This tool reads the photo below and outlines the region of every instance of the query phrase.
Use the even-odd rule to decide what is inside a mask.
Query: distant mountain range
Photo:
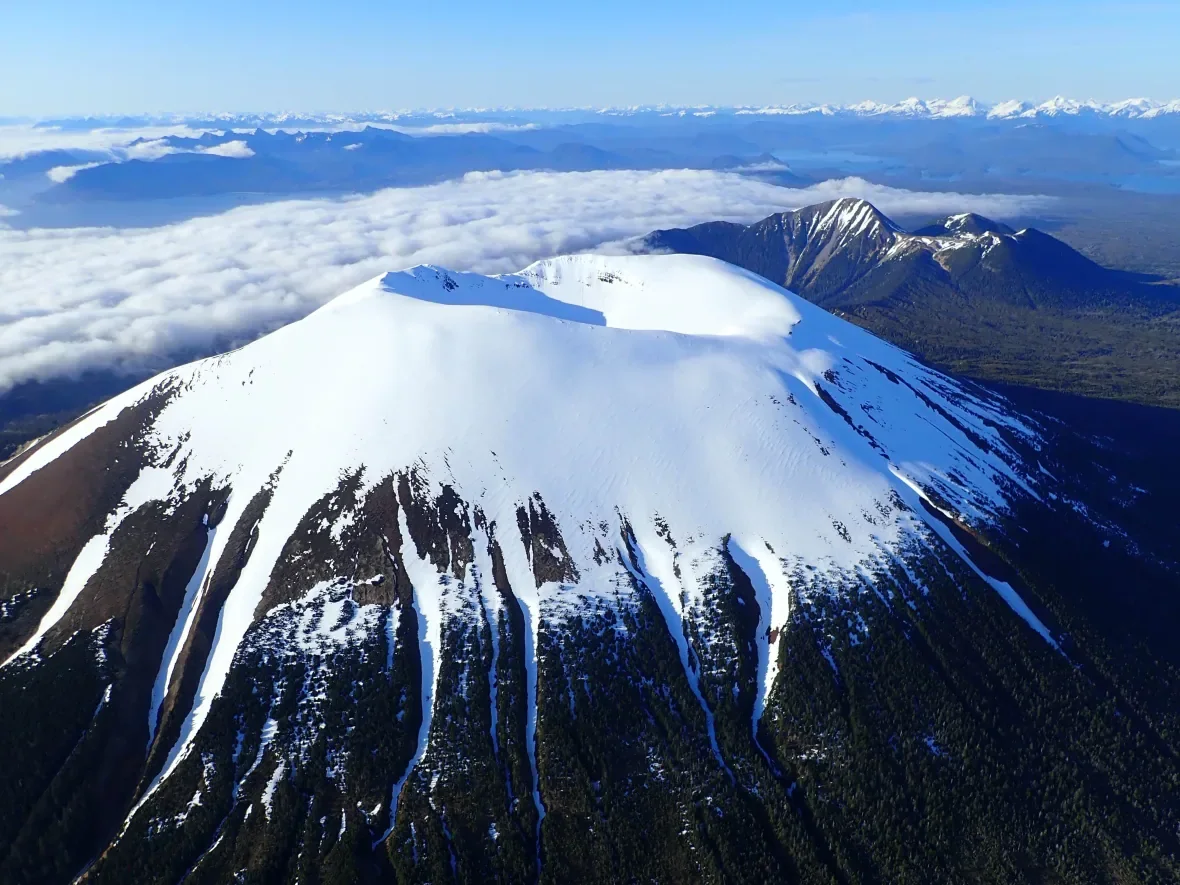
[[[604,107],[456,109],[414,110],[348,113],[271,112],[247,113],[210,112],[185,114],[100,116],[51,118],[38,121],[41,126],[77,129],[109,127],[133,128],[138,126],[179,125],[239,127],[306,127],[310,125],[338,126],[353,123],[382,123],[412,126],[456,126],[483,121],[528,118],[547,120],[563,117],[657,115],[673,116],[752,115],[890,116],[914,118],[963,118],[1016,119],[1099,116],[1127,119],[1151,119],[1180,114],[1180,99],[1158,100],[1141,97],[1109,102],[1071,99],[1059,95],[1041,103],[1018,99],[987,103],[965,95],[951,99],[910,97],[894,103],[868,100],[852,103],[797,103],[754,106],[709,106],[643,105]]]
[[[685,229],[655,231],[643,240],[639,249],[708,255],[747,268],[867,328],[939,366],[978,378],[1147,403],[1180,406],[1180,394],[1174,382],[1180,369],[1180,288],[1100,266],[1056,238],[1032,228],[1019,231],[975,214],[954,215],[908,233],[864,200],[842,199],[772,216],[749,226],[716,221]]]
[[[186,217],[182,199],[215,201],[215,208],[309,193],[350,193],[433,183],[476,171],[557,171],[688,169],[727,171],[790,187],[850,176],[907,190],[1046,195],[1087,201],[1136,194],[1169,197],[1180,192],[1180,103],[1140,99],[1104,104],[1058,98],[1038,105],[1016,101],[987,105],[964,96],[953,100],[908,99],[902,102],[724,108],[651,107],[549,110],[519,109],[356,114],[232,114],[56,119],[5,129],[6,142],[0,152],[0,203],[13,211],[5,224],[25,227],[140,224],[142,213],[124,211],[129,202],[172,198],[174,217]]]
[[[62,161],[59,153],[37,165],[25,157],[13,174],[47,175],[56,185],[45,192],[44,199],[57,203],[84,200],[144,200],[232,193],[291,194],[312,191],[368,191],[380,188],[426,184],[476,171],[575,171],[666,168],[737,169],[758,161],[774,166],[775,180],[783,184],[803,182],[768,154],[760,154],[735,139],[698,139],[669,149],[644,145],[619,144],[607,149],[571,138],[537,145],[521,144],[479,131],[426,138],[372,125],[359,130],[291,132],[260,129],[243,133],[203,133],[196,137],[173,135],[133,141],[120,151],[121,162],[96,162],[85,156],[77,166],[50,165]]]
[[[226,195],[282,196],[313,192],[366,192],[381,188],[428,184],[476,171],[558,171],[693,169],[735,172],[792,188],[830,178],[853,176],[916,190],[951,185],[966,190],[1063,194],[1127,188],[1166,193],[1180,190],[1180,129],[1142,134],[1129,131],[1075,130],[1055,125],[949,124],[936,139],[902,123],[884,127],[859,117],[839,125],[804,117],[729,117],[727,122],[684,122],[678,121],[564,125],[510,131],[453,133],[424,137],[378,126],[332,131],[249,130],[157,135],[135,139],[105,153],[91,150],[41,151],[0,163],[0,189],[28,189],[0,201],[23,211],[35,202],[52,205]]]
[[[946,118],[985,117],[991,119],[1018,119],[1066,117],[1089,115],[1133,119],[1148,119],[1180,113],[1180,100],[1158,101],[1145,98],[1134,98],[1114,102],[1080,101],[1059,96],[1039,104],[1021,100],[1010,100],[989,104],[977,101],[968,95],[952,99],[936,99],[924,100],[914,97],[895,103],[868,101],[845,105],[817,104],[798,104],[734,109],[736,114],[807,114],[873,116],[893,116],[917,118]]]

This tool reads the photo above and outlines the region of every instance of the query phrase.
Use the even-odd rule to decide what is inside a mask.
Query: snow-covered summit
[[[506,571],[534,629],[541,618],[552,624],[587,604],[617,605],[626,576],[619,538],[632,538],[644,566],[667,591],[669,627],[679,637],[680,605],[700,595],[688,563],[721,545],[762,573],[760,673],[764,700],[775,677],[769,637],[786,622],[791,596],[821,577],[831,582],[883,567],[937,537],[955,551],[1051,644],[1055,640],[1008,586],[985,577],[946,527],[988,523],[1035,482],[1004,436],[1034,434],[1001,403],[922,366],[907,354],[757,276],[713,259],[691,255],[581,256],[544,260],[516,274],[488,278],[425,265],[384,275],[342,295],[307,317],[233,352],[167,372],[109,402],[30,455],[0,483],[1,498],[149,394],[165,399],[144,430],[145,463],[98,535],[86,544],[54,605],[21,651],[31,650],[84,595],[124,519],[153,502],[178,502],[197,486],[229,489],[222,525],[254,532],[251,552],[222,604],[199,687],[163,773],[173,770],[217,695],[301,524],[348,482],[357,501],[390,477],[412,473],[425,488],[449,488],[502,545]],[[164,696],[209,584],[235,533],[215,529],[157,678],[157,699]],[[555,536],[548,554],[567,564],[561,580],[546,578],[530,558],[520,512],[542,501]],[[420,601],[428,632],[439,627],[442,603],[423,589]],[[860,206],[837,203],[830,218],[855,225],[872,221]],[[423,562],[407,540],[405,562]],[[345,513],[331,532],[342,532],[353,516]]]

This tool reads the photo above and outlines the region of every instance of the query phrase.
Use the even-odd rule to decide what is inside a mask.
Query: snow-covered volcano
[[[145,438],[153,453],[67,581],[78,593],[103,560],[98,552],[126,514],[150,502],[172,500],[204,478],[232,490],[225,520],[232,525],[258,490],[274,488],[251,560],[227,602],[202,697],[213,697],[285,543],[314,504],[350,474],[361,473],[359,495],[395,472],[413,470],[454,490],[493,524],[512,526],[519,506],[538,495],[555,518],[583,594],[612,587],[618,563],[594,567],[595,550],[617,546],[621,519],[628,520],[642,547],[655,547],[656,528],[683,543],[713,544],[728,537],[758,562],[774,592],[767,627],[781,627],[787,614],[784,570],[802,564],[826,573],[852,572],[898,552],[927,521],[891,502],[915,503],[925,488],[968,523],[990,517],[1005,504],[1005,490],[1029,487],[997,427],[1028,435],[1032,431],[1000,409],[872,336],[748,272],[712,259],[681,255],[630,257],[574,256],[540,262],[515,275],[488,277],[423,266],[384,275],[334,299],[312,315],[237,351],[171,371],[119,396],[37,451],[0,483],[1,495],[155,390],[167,398]],[[62,598],[23,647],[31,650],[69,603]],[[563,588],[542,587],[543,605],[561,603]],[[220,551],[215,540],[205,568],[215,569]]]
[[[704,256],[570,256],[541,262],[513,275],[487,277],[424,266],[384,275],[336,298],[308,317],[228,354],[172,370],[116,398],[7,466],[0,482],[0,506],[74,482],[102,513],[55,541],[58,591],[31,594],[4,669],[33,667],[81,631],[101,631],[137,605],[146,565],[128,566],[165,555],[152,585],[155,638],[123,624],[121,656],[139,681],[124,691],[123,709],[147,748],[126,827],[167,828],[168,784],[183,780],[189,808],[220,801],[221,822],[186,865],[215,849],[253,788],[269,822],[275,791],[315,753],[356,806],[376,845],[397,828],[406,790],[419,789],[435,809],[457,721],[456,698],[491,713],[484,732],[508,783],[508,812],[538,833],[546,813],[544,717],[538,695],[568,693],[569,716],[595,691],[590,674],[546,687],[545,654],[567,661],[560,636],[628,636],[648,600],[672,644],[717,772],[742,779],[728,733],[713,722],[744,715],[746,736],[774,768],[757,738],[784,658],[779,643],[797,606],[836,604],[851,613],[844,635],[864,634],[854,615],[861,595],[912,607],[935,578],[1000,594],[1015,630],[1057,649],[1057,638],[972,544],[1019,500],[1038,500],[1048,473],[1027,455],[1038,447],[1038,432],[997,398],[924,367],[906,354],[753,274]],[[321,732],[333,669],[324,662],[351,648],[397,686],[397,662],[418,660],[399,691],[406,753],[361,776],[352,769],[360,749]],[[530,784],[512,783],[510,753],[524,752]],[[248,674],[257,714],[247,713],[236,671]],[[79,482],[78,470],[100,454],[109,466]],[[298,659],[301,677],[266,669]],[[515,684],[508,656],[520,661],[524,684]],[[519,811],[519,796],[532,794],[535,813]],[[509,819],[490,811],[492,831]],[[504,736],[519,725],[523,742]]]

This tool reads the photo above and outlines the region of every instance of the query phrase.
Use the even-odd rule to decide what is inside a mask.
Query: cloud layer
[[[77,173],[86,169],[94,168],[103,164],[97,163],[88,163],[68,166],[59,166],[49,169],[46,174],[49,179],[55,183],[62,183],[70,179]]]
[[[110,153],[113,159],[118,157],[126,146],[137,139],[157,139],[170,135],[189,137],[199,137],[204,130],[195,130],[182,125],[122,129],[116,128],[64,130],[53,127],[37,127],[29,125],[0,125],[0,162],[25,157],[36,152],[55,150],[90,151]]]
[[[842,196],[866,197],[887,213],[939,215],[970,210],[1002,218],[1034,211],[1046,202],[1038,197],[910,192],[849,178],[791,190],[731,173],[675,170],[654,172],[612,171],[580,173],[474,173],[447,183],[344,199],[287,201],[247,207],[162,227],[133,230],[86,228],[21,231],[0,227],[0,395],[20,382],[73,375],[89,369],[140,370],[163,367],[182,357],[230,347],[298,318],[343,291],[382,272],[425,262],[481,272],[512,272],[541,257],[596,248],[657,229],[716,219],[751,221],[776,212]]]
[[[134,159],[150,160],[178,151],[161,140],[167,136],[195,138],[206,132],[252,132],[254,127],[235,129],[228,124],[224,127],[193,128],[187,125],[64,129],[52,126],[37,126],[26,124],[0,125],[0,162],[22,158],[39,152],[52,150],[89,151],[107,154],[112,162]],[[410,135],[425,136],[456,135],[475,133],[521,132],[541,128],[537,123],[512,123],[492,121],[428,123],[417,125],[400,125],[385,121],[345,120],[318,123],[306,121],[290,126],[263,126],[270,131],[360,131],[367,127],[386,129]],[[250,156],[239,152],[231,156]]]

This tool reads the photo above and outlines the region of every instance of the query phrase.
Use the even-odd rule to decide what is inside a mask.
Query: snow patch
[[[103,563],[109,546],[110,530],[91,538],[80,550],[66,577],[61,589],[49,610],[45,613],[33,635],[0,666],[5,666],[17,658],[35,649],[49,630],[63,617],[79,596],[86,584]]]
[[[264,789],[261,797],[265,813],[266,819],[270,820],[274,794],[285,773],[286,765],[286,760],[280,758],[275,767]]]
[[[772,656],[770,635],[776,624],[785,625],[789,610],[789,591],[784,582],[776,581],[777,586],[772,587],[770,575],[782,572],[776,562],[767,567],[767,557],[762,554],[766,549],[764,544],[753,543],[745,547],[731,537],[727,546],[732,558],[750,580],[759,609],[759,619],[756,636],[758,686],[755,697],[752,724],[753,741],[762,749],[757,737],[758,726],[770,694],[777,671],[777,656]],[[777,596],[778,600],[780,622],[775,621],[774,601]]]
[[[148,722],[149,731],[148,742],[149,748],[155,737],[160,707],[171,683],[179,657],[194,623],[200,598],[211,575],[211,554],[215,544],[217,528],[212,528],[208,532],[204,549],[200,560],[186,587],[180,610],[172,629],[162,659],[162,664],[153,686]]]
[[[925,522],[982,580],[993,588],[1017,615],[1023,620],[1056,651],[1065,654],[1046,626],[1035,614],[1015,589],[1009,584],[992,577],[978,567],[964,547],[947,527],[938,519],[930,519]],[[896,474],[914,494],[922,499],[930,506],[940,510],[950,519],[954,516],[933,504],[917,484],[900,472],[895,470]],[[915,504],[920,510],[920,505],[915,500]]]

